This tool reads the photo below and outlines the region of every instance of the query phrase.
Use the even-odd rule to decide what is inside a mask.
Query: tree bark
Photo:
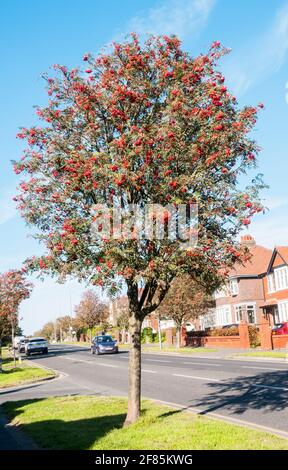
[[[1,337],[0,340],[0,373],[2,373],[2,346]]]
[[[128,389],[128,410],[124,426],[134,423],[139,418],[141,405],[140,406],[141,398],[141,326],[142,322],[133,310],[130,314],[129,324],[131,339],[129,356]]]
[[[178,350],[180,347],[180,336],[181,326],[180,329],[177,325],[176,332],[176,346]]]

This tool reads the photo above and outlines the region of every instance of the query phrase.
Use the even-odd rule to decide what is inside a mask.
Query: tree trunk
[[[15,338],[14,330],[14,326],[13,319],[11,325],[12,341],[12,348],[13,354],[14,368],[16,368],[16,359],[14,343],[14,336]]]
[[[176,346],[178,350],[180,347],[180,335],[181,327],[179,328],[178,326],[176,329]]]
[[[90,342],[92,345],[92,328],[90,328]]]
[[[0,373],[2,373],[2,346],[1,337],[0,340]]]
[[[130,312],[129,326],[131,339],[130,344],[128,382],[128,409],[126,419],[124,425],[126,426],[137,421],[140,415],[141,387],[141,326],[142,322],[137,316],[135,312]]]
[[[161,329],[161,321],[159,317],[158,320],[158,330],[159,344],[159,348],[162,349],[162,344]]]

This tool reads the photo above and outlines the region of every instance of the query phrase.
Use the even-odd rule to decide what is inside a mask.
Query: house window
[[[285,267],[277,268],[274,271],[275,278],[275,282],[276,290],[282,290],[288,288],[288,269],[286,265]]]
[[[288,300],[284,300],[286,301],[280,302],[278,303],[279,317],[280,322],[287,322],[288,320]]]
[[[234,279],[230,280],[230,288],[231,294],[232,296],[237,295],[239,291],[238,287],[238,283],[237,279]]]
[[[256,323],[255,306],[256,305],[247,305],[247,315],[248,323],[252,324]]]
[[[268,292],[270,293],[275,291],[275,283],[274,274],[272,273],[267,276],[268,284]]]
[[[239,305],[235,307],[236,318],[236,322],[239,323],[240,323],[240,321],[244,320],[246,311],[246,309],[245,305]]]
[[[216,322],[215,313],[216,312],[211,310],[205,314],[200,316],[200,325],[202,330],[205,330],[206,328],[210,328],[215,326]]]
[[[214,292],[214,298],[217,299],[227,297],[229,296],[229,294],[226,286],[224,286],[218,289]]]
[[[232,323],[231,314],[231,307],[228,305],[224,305],[226,306],[223,306],[216,308],[216,322],[217,326],[221,326],[225,325],[230,324]]]

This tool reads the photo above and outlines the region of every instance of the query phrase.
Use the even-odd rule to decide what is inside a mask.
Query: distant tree
[[[18,325],[18,310],[21,302],[29,297],[33,286],[32,283],[28,282],[25,276],[25,272],[22,270],[11,270],[0,275],[0,316],[6,321],[10,323],[12,342],[13,344],[15,329]],[[2,372],[2,366],[1,343],[0,344],[0,372]],[[15,351],[13,347],[14,355],[14,366],[16,362],[15,357]]]
[[[117,317],[116,322],[117,326],[121,329],[122,341],[123,342],[125,342],[125,339],[126,333],[129,329],[129,310],[128,305],[127,307],[123,307],[120,311],[119,315]]]
[[[76,314],[76,318],[82,326],[82,327],[89,328],[90,332],[90,341],[92,341],[92,329],[98,325],[103,324],[107,321],[108,313],[108,308],[106,304],[101,301],[96,293],[92,290],[88,290],[83,294],[82,299],[78,306],[75,309]]]
[[[42,336],[49,340],[51,340],[55,335],[55,324],[51,321],[44,324],[44,326],[39,331],[34,333],[36,337],[37,336]]]
[[[191,280],[191,277],[186,275],[174,279],[170,289],[164,300],[155,312],[161,319],[161,316],[172,319],[174,320],[176,327],[177,348],[180,348],[180,337],[181,327],[189,320],[194,319],[207,312],[207,310],[213,306],[213,301],[211,295],[207,290],[207,286],[203,286],[198,282]]]
[[[56,323],[56,328],[59,333],[60,339],[61,341],[65,338],[71,334],[72,321],[73,321],[72,317],[68,315],[65,316],[57,318]]]

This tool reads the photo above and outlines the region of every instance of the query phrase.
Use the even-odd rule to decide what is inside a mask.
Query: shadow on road
[[[287,409],[288,401],[288,369],[287,371],[267,372],[248,377],[241,377],[231,380],[227,380],[220,383],[209,383],[207,387],[211,388],[211,393],[205,394],[205,398],[197,401],[193,401],[193,405],[200,406],[206,409],[199,414],[205,414],[210,412],[214,412],[223,408],[231,410],[234,414],[241,414],[250,409],[260,410],[269,412],[274,411],[279,411]]]
[[[89,419],[71,420],[67,421],[56,419],[38,421],[27,424],[21,424],[21,431],[34,438],[38,446],[43,449],[82,450],[87,450],[98,440],[113,429],[122,427],[124,423],[126,414],[116,414],[114,415],[100,416]],[[8,402],[3,406],[5,414],[9,416],[10,421],[20,416],[23,412],[22,407],[43,401],[43,399],[33,399],[14,402]]]

